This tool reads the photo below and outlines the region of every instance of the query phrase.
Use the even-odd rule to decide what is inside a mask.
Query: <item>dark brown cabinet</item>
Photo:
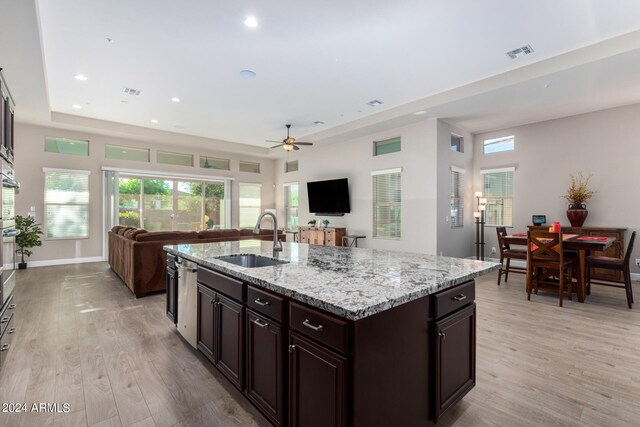
[[[178,318],[178,300],[177,296],[178,290],[178,273],[175,267],[175,257],[168,256],[167,259],[166,286],[166,313],[168,318],[176,325]]]
[[[215,349],[215,312],[216,296],[215,292],[202,284],[198,284],[197,307],[197,319],[198,324],[197,331],[197,346],[199,350],[213,362],[215,363],[214,353]]]
[[[0,71],[0,155],[6,159],[9,163],[13,164],[14,152],[14,103],[3,76]]]
[[[214,357],[216,365],[221,372],[237,387],[242,390],[243,386],[244,372],[244,307],[230,299],[220,294],[217,294],[218,300],[215,305],[215,314],[216,320],[214,329],[215,345]]]
[[[283,382],[284,377],[283,366],[283,349],[282,326],[268,318],[248,309],[246,313],[247,348],[247,380],[246,395],[269,419],[273,424],[279,426],[284,425],[283,402],[284,397]]]
[[[452,405],[464,396],[469,390],[475,386],[476,374],[475,356],[476,332],[475,324],[476,320],[475,304],[472,304],[436,322],[435,329],[435,421]]]
[[[347,425],[346,417],[347,385],[347,366],[346,359],[304,338],[293,331],[289,339],[289,402],[290,426],[319,427],[334,426],[338,427]]]

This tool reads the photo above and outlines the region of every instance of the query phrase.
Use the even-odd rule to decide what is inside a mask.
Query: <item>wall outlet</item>
[[[497,251],[496,247],[492,247],[491,250],[491,254],[496,254],[497,252]]]
[[[640,267],[640,259],[635,259],[635,265],[638,267]]]

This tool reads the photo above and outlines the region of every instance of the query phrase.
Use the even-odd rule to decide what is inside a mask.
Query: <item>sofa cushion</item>
[[[240,230],[236,229],[222,229],[218,230],[203,230],[198,233],[198,238],[201,239],[224,238],[229,237],[240,236]]]
[[[117,225],[113,227],[111,231],[116,234],[117,234],[120,229],[126,228],[126,226],[118,225]]]
[[[157,232],[149,232],[136,235],[136,241],[140,242],[161,241],[165,241],[169,242],[176,241],[183,241],[194,240],[198,238],[198,233],[196,232],[170,231],[166,232],[161,231]]]
[[[129,230],[125,232],[124,237],[129,239],[136,240],[136,236],[149,232],[145,229],[141,228],[137,228],[135,229]]]
[[[120,229],[117,232],[118,235],[124,236],[124,235],[127,231],[135,229],[134,227],[124,227]]]

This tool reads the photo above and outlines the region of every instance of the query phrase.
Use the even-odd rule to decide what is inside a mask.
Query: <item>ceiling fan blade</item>
[[[300,149],[297,145],[293,144],[292,145],[294,150],[300,150]]]
[[[302,145],[309,146],[313,145],[313,143],[307,142],[295,142],[296,145]]]
[[[281,146],[285,144],[279,144],[271,147],[269,148],[273,149],[271,148],[276,148]]]
[[[265,142],[281,143],[282,143],[282,141],[272,140],[265,140]]]

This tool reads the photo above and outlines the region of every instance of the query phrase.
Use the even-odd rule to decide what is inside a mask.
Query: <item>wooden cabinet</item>
[[[435,323],[435,396],[434,416],[436,421],[446,410],[468,392],[475,385],[476,377],[475,351],[476,345],[476,317],[475,304],[472,304],[444,318]]]
[[[215,305],[217,301],[215,292],[206,286],[198,283],[197,308],[197,320],[198,324],[197,331],[197,348],[210,360],[215,363],[214,355],[215,351]]]
[[[13,319],[16,305],[12,303],[14,297],[9,297],[9,298],[4,305],[2,311],[0,311],[0,368],[2,367],[9,353],[12,344],[12,340],[14,336],[16,329],[14,325]]]
[[[240,304],[218,293],[218,301],[214,304],[216,321],[214,329],[215,345],[214,357],[216,365],[221,372],[237,387],[242,390],[244,377],[244,307]]]
[[[334,246],[342,246],[342,239],[346,232],[346,228],[326,227],[308,227],[299,227],[299,243],[306,243],[315,245]]]
[[[14,103],[7,85],[1,72],[0,73],[0,155],[13,164],[14,154]]]
[[[177,324],[178,318],[178,299],[177,295],[178,291],[178,273],[176,269],[175,259],[172,255],[168,255],[167,258],[166,283],[166,313],[168,318],[175,324]]]
[[[312,427],[347,426],[347,363],[345,358],[304,338],[295,332],[291,332],[289,340],[289,402],[290,426]]]
[[[265,415],[275,425],[280,426],[284,425],[284,396],[283,383],[285,376],[283,370],[283,347],[282,326],[268,318],[248,309],[246,313],[247,348],[247,380],[246,395]]]

